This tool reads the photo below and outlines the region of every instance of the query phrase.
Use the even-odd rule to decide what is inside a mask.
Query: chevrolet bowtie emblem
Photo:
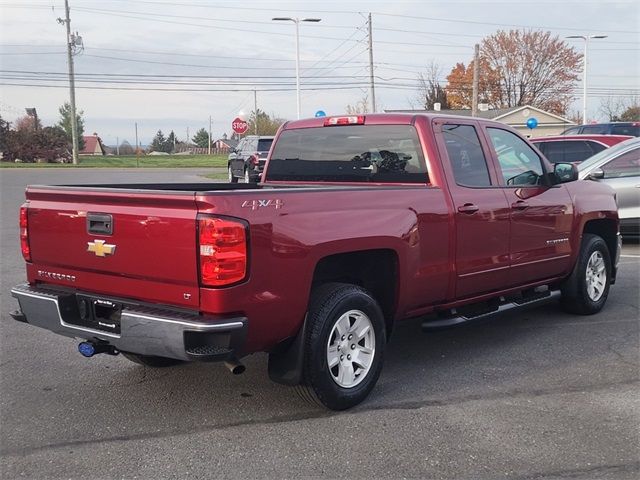
[[[116,248],[116,245],[109,244],[105,244],[105,240],[96,240],[88,243],[87,251],[95,253],[96,256],[101,257],[105,257],[106,255],[110,255],[114,253]]]

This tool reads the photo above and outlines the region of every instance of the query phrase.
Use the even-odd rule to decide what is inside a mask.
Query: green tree
[[[203,128],[200,128],[192,138],[192,142],[201,148],[205,148],[208,147],[209,141],[209,135],[207,131]]]
[[[249,127],[246,134],[270,135],[274,135],[282,124],[286,121],[273,115],[270,115],[259,109],[256,111],[252,112],[248,121]],[[257,123],[257,129],[255,128]]]
[[[0,116],[0,152],[4,153],[7,149],[7,140],[10,130],[10,123],[6,121]],[[4,160],[4,155],[3,158]]]
[[[174,151],[174,147],[178,142],[175,134],[173,130],[172,130],[168,136],[165,145],[165,152],[170,153]]]
[[[160,130],[159,129],[152,141],[150,148],[151,151],[162,152],[164,152],[166,147],[166,139],[162,131]]]
[[[59,108],[60,120],[57,125],[63,129],[71,143],[72,139],[71,112],[70,103],[66,102]],[[79,151],[85,148],[83,136],[84,132],[84,120],[81,116],[85,113],[82,111],[76,111],[77,121],[76,119]]]

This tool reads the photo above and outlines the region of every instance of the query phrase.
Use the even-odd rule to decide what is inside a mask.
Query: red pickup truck
[[[81,341],[78,347],[82,355],[121,354],[145,366],[160,367],[191,360],[224,361],[236,374],[244,369],[238,359],[255,352],[269,352],[269,374],[273,380],[295,386],[303,396],[332,409],[346,409],[361,402],[371,391],[381,371],[385,346],[397,320],[424,316],[424,328],[449,326],[558,297],[567,311],[588,315],[602,310],[615,275],[621,248],[614,191],[596,182],[579,181],[573,164],[550,164],[533,146],[506,125],[478,119],[436,115],[374,114],[364,116],[318,118],[285,123],[274,140],[261,184],[130,184],[67,186],[29,186],[20,213],[20,235],[28,282],[11,289],[21,308],[12,313],[13,318]]]

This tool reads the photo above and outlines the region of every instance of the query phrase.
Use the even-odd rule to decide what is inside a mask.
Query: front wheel
[[[314,290],[307,315],[307,330],[305,354],[303,366],[303,383],[296,387],[303,398],[333,410],[342,410],[350,408],[362,402],[373,389],[382,369],[384,348],[386,343],[386,334],[384,318],[381,309],[373,297],[364,289],[355,285],[336,283],[329,283],[321,286]]]
[[[603,308],[609,293],[611,278],[611,263],[610,254],[605,241],[599,236],[592,234],[584,234],[578,259],[572,273],[562,286],[562,306],[567,312],[585,315],[595,314]]]

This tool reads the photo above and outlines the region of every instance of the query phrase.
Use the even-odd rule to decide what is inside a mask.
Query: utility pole
[[[375,113],[376,111],[375,89],[374,78],[373,48],[372,35],[372,15],[370,12],[368,15],[368,39],[369,61],[370,84],[370,88],[371,102],[372,112]]]
[[[69,0],[65,0],[65,19],[57,18],[58,23],[64,23],[66,27],[67,41],[67,52],[68,70],[70,89],[71,128],[72,132],[72,154],[73,164],[78,164],[78,134],[76,108],[75,95],[75,87],[74,70],[73,55],[80,52],[75,50],[76,46],[82,48],[82,40],[79,35],[71,33]]]
[[[607,35],[571,35],[564,38],[575,39],[580,39],[584,40],[583,69],[583,107],[582,118],[583,124],[587,124],[587,73],[588,63],[587,59],[589,40],[592,39],[602,39],[607,38]]]
[[[212,131],[212,119],[210,115],[209,118],[209,126],[208,145],[208,155],[211,155],[211,149],[212,143],[211,139]]]
[[[116,140],[116,155],[118,156],[120,155],[119,148],[119,138],[117,135]]]
[[[257,102],[257,91],[258,90],[254,89],[254,134],[258,136],[258,121]]]
[[[138,129],[137,122],[135,122],[135,136],[136,152],[135,150],[136,156],[136,166],[139,167],[139,153],[140,149],[139,148],[138,133]]]
[[[474,53],[474,60],[473,79],[472,102],[472,115],[473,117],[477,116],[478,112],[478,101],[479,79],[479,44],[475,44]]]

